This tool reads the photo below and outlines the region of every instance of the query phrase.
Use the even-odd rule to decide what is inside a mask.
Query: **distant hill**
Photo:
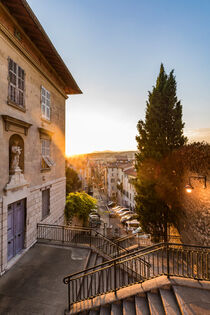
[[[121,157],[126,157],[131,158],[135,156],[135,153],[138,151],[113,151],[107,150],[105,151],[97,151],[90,153],[86,154],[87,157],[92,158],[101,158],[116,157],[116,159],[119,155]]]

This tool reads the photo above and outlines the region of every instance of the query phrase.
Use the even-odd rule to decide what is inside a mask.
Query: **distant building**
[[[25,0],[1,0],[0,5],[0,74],[0,98],[1,102],[0,135],[1,144],[0,151],[0,227],[1,274],[16,261],[16,257],[32,246],[36,240],[37,232],[37,223],[62,223],[65,203],[65,101],[68,94],[77,94],[81,92],[73,78],[32,11]]]
[[[109,200],[116,200],[120,205],[128,207],[132,209],[134,209],[135,205],[135,199],[134,201],[135,193],[135,188],[133,182],[136,177],[136,173],[135,169],[133,165],[133,162],[127,161],[127,163],[118,163],[120,162],[112,163],[108,164],[106,168],[106,188],[105,193],[106,193]]]
[[[123,187],[122,202],[121,200],[122,205],[129,208],[133,210],[135,207],[135,200],[134,200],[136,192],[134,184],[134,180],[135,180],[137,175],[136,171],[134,167],[133,167],[123,171]]]

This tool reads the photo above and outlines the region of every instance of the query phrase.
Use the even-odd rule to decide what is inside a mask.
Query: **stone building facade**
[[[60,57],[37,19],[25,0],[6,0],[0,2],[0,145],[0,252],[1,274],[7,269],[36,241],[37,233],[37,223],[62,223],[65,203],[65,101],[68,94],[77,94],[81,92],[69,71]]]

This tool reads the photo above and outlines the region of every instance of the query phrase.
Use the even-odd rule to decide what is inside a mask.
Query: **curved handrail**
[[[124,247],[123,246],[116,243],[105,236],[96,230],[92,228],[86,227],[72,226],[60,225],[50,224],[46,224],[38,223],[37,226],[40,227],[52,227],[58,228],[62,230],[72,230],[76,231],[87,232],[88,231],[92,233],[96,233],[96,235],[100,235],[102,239],[106,240],[107,242],[113,246],[114,246],[118,249],[118,253],[120,251],[124,251],[128,253],[131,252]],[[149,266],[145,261],[144,263],[148,266]]]
[[[172,243],[168,243],[163,242],[153,245],[149,246],[145,248],[136,250],[135,252],[125,254],[113,259],[83,270],[69,275],[63,278],[63,282],[68,285],[69,281],[68,280],[82,273],[85,273],[93,269],[97,269],[99,267],[103,267],[103,266],[108,264],[112,265],[114,263],[122,263],[126,261],[130,260],[134,258],[138,258],[141,256],[151,253],[155,250],[160,249],[164,247],[168,248],[171,246],[175,247],[174,246],[199,249],[204,250],[202,249],[210,250],[210,246],[203,246],[188,244]]]
[[[71,278],[79,274],[88,272],[89,271],[105,265],[110,264],[110,265],[114,263],[115,262],[121,261],[121,260],[126,258],[132,256],[132,258],[139,258],[135,256],[139,254],[140,253],[145,254],[150,251],[148,250],[154,249],[158,249],[158,245],[160,249],[161,247],[161,245],[166,244],[162,242],[148,247],[143,249],[140,249],[135,252],[125,254],[113,259],[102,263],[88,268],[72,274],[68,275],[67,276],[63,278],[63,282],[66,284],[68,283],[67,279]],[[150,265],[150,264],[146,262],[144,263],[147,263],[149,267]]]

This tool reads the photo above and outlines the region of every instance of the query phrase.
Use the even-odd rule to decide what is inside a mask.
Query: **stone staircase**
[[[182,315],[210,315],[210,283],[192,280],[176,278],[168,279],[163,276],[157,287],[156,279],[145,281],[143,291],[141,285],[134,285],[130,287],[124,288],[118,291],[117,294],[109,293],[105,296],[99,296],[93,299],[94,300],[85,301],[74,304],[69,314],[92,315]]]
[[[160,315],[164,314],[169,315],[189,315],[193,314],[210,315],[210,281],[201,281],[176,277],[170,277],[169,279],[165,276],[149,280],[139,284],[137,279],[136,284],[126,286],[129,284],[130,273],[123,270],[116,274],[123,280],[124,287],[114,292],[110,292],[112,282],[114,277],[114,271],[111,267],[104,277],[103,273],[96,274],[95,278],[91,276],[82,278],[80,285],[77,289],[77,297],[75,298],[72,291],[71,296],[74,300],[79,301],[73,304],[69,313],[68,311],[64,314],[97,315],[155,315]],[[106,260],[97,253],[92,251],[87,263],[86,269],[93,267],[93,271],[98,269],[100,264]],[[84,281],[88,282],[84,286]],[[109,292],[104,295],[103,292]]]
[[[67,285],[67,304],[68,310],[64,314],[78,314],[89,315],[104,314],[118,315],[149,314],[153,315],[170,314],[168,315],[179,314],[189,315],[193,314],[210,315],[210,247],[175,243],[159,243],[133,251],[123,243],[124,247],[120,244],[122,240],[118,244],[92,229],[73,227],[38,224],[37,238],[39,242],[49,243],[54,245],[71,246],[86,248],[91,248],[89,258],[85,269],[73,274],[69,274],[63,278],[63,282]]]
[[[116,275],[116,282],[121,286],[126,286],[131,282],[129,281],[136,282],[141,280],[139,275],[135,273],[129,268],[123,270],[118,267],[116,274],[114,268],[114,267],[106,269],[106,264],[105,269],[92,275],[92,273],[101,267],[96,267],[107,260],[99,254],[95,252],[91,251],[91,253],[87,262],[86,269],[83,274],[80,274],[81,278],[81,281],[76,281],[70,293],[70,298],[75,301],[79,301],[94,297],[94,296],[102,294],[106,292],[112,291],[114,279]]]

